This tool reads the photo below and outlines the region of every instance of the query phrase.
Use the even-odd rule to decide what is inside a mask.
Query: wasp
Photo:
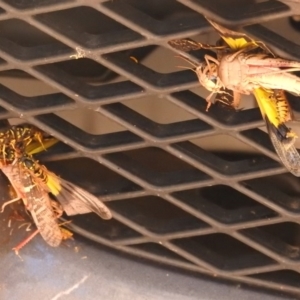
[[[38,230],[41,235],[46,242],[51,246],[56,247],[61,243],[62,239],[62,234],[60,228],[57,223],[57,218],[59,218],[62,213],[56,215],[51,206],[51,202],[49,196],[49,194],[38,185],[34,182],[32,177],[28,170],[21,168],[19,164],[15,163],[15,164],[4,166],[2,169],[3,173],[6,175],[14,188],[17,194],[17,199],[22,199],[26,209],[29,211]]]
[[[4,161],[8,160],[7,163],[12,163],[14,160],[13,152],[12,151],[16,152],[20,152],[24,151],[26,147],[34,141],[42,145],[43,133],[39,129],[32,125],[26,124],[28,125],[20,125],[12,126],[6,130],[0,132],[0,140],[2,156]]]
[[[18,164],[30,174],[34,182],[45,191],[53,194],[62,206],[64,211],[69,215],[82,214],[90,212],[94,212],[104,219],[110,219],[112,215],[109,209],[95,196],[74,184],[57,176],[51,172],[43,165],[39,164],[31,155],[24,153],[22,157],[19,159]]]
[[[2,212],[6,205],[22,198],[25,208],[30,212],[35,223],[40,233],[44,239],[49,245],[54,247],[59,245],[63,238],[62,232],[57,221],[64,211],[69,215],[73,215],[94,212],[104,219],[111,219],[112,215],[109,209],[95,196],[77,186],[72,183],[60,178],[43,166],[31,155],[44,150],[58,141],[53,138],[46,138],[41,131],[33,127],[26,127],[21,127],[21,131],[16,131],[15,128],[7,130],[2,136],[6,144],[5,146],[4,157],[0,162],[0,168],[8,178],[17,193],[17,198],[6,202],[2,207]],[[53,202],[49,196],[51,192],[59,202]],[[55,210],[53,203],[56,203]]]
[[[255,97],[266,124],[271,141],[281,161],[290,172],[296,176],[300,176],[300,156],[294,145],[297,137],[296,133],[286,126],[286,122],[293,119],[292,111],[285,95],[285,90],[298,95],[300,94],[300,78],[290,73],[300,70],[300,62],[285,59],[277,57],[263,42],[254,40],[245,34],[230,30],[212,21],[207,21],[217,30],[221,37],[217,45],[210,45],[204,44],[188,39],[180,39],[169,41],[169,43],[172,47],[182,51],[188,51],[202,49],[208,49],[216,52],[216,58],[206,54],[202,63],[196,63],[185,57],[183,58],[191,63],[194,67],[200,83],[209,91],[211,92],[206,99],[208,103],[207,110],[211,104],[211,98],[216,93],[216,100],[222,102],[236,110],[240,102],[241,94],[248,94],[252,93]]]

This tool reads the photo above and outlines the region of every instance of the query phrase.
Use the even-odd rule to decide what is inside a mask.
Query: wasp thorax
[[[34,169],[34,164],[33,160],[26,157],[22,157],[20,160],[23,165],[26,169]]]

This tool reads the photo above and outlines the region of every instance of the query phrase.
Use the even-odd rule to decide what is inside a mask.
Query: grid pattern
[[[7,0],[0,3],[0,77],[31,79],[37,84],[46,85],[52,92],[38,92],[34,95],[22,93],[12,85],[0,83],[0,119],[21,118],[63,141],[39,157],[53,171],[99,196],[113,212],[114,218],[109,221],[103,221],[93,214],[74,217],[71,227],[77,232],[106,245],[137,255],[190,270],[290,292],[300,293],[300,200],[299,179],[287,173],[280,164],[266,133],[260,129],[264,124],[257,108],[242,110],[233,114],[220,105],[214,105],[205,113],[206,101],[193,90],[200,87],[193,71],[176,69],[164,70],[164,57],[160,58],[160,67],[144,63],[144,58],[158,49],[162,49],[172,56],[176,56],[176,50],[170,48],[166,41],[177,38],[190,37],[212,31],[202,14],[226,25],[253,24],[242,29],[292,58],[300,60],[299,46],[264,26],[262,22],[293,15],[293,11],[285,4],[278,1],[257,2],[236,0],[153,0],[149,1],[129,0],[99,1],[44,0],[34,1]],[[217,141],[221,134],[252,149],[245,153],[216,151],[201,145],[201,141],[211,138]],[[74,124],[74,111],[101,120],[105,119],[112,124],[112,131],[96,127],[93,131]],[[157,104],[156,109],[162,112],[160,120],[152,117],[138,105],[150,98]],[[180,118],[169,118],[165,103],[179,111]],[[300,103],[295,97],[288,95],[292,108],[300,113]]]

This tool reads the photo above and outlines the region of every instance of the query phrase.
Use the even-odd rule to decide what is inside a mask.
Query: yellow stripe
[[[249,42],[244,38],[243,37],[239,38],[226,37],[222,36],[223,40],[229,45],[231,49],[235,50],[239,50],[248,46],[251,45],[256,44],[253,42]]]
[[[46,170],[47,180],[47,186],[50,192],[55,196],[57,196],[60,192],[62,188],[58,177],[54,174],[48,171],[48,173]]]
[[[274,93],[270,90],[268,90],[261,88],[255,88],[253,92],[255,96],[262,115],[265,120],[265,115],[271,123],[273,125],[274,125],[277,129],[280,123],[277,113],[275,101],[271,100],[273,99],[272,94]]]
[[[36,154],[43,151],[57,143],[59,141],[55,138],[48,138],[43,140],[42,141],[42,145],[40,142],[34,141],[27,146],[26,149],[26,153],[30,154],[31,155]],[[51,193],[55,196],[57,196],[60,192],[62,188],[60,184],[59,177],[58,177],[54,174],[50,172],[45,168],[43,168],[43,171],[47,177],[47,184],[46,182],[47,187]]]
[[[43,140],[42,143],[35,141],[31,142],[26,148],[26,153],[30,154],[31,155],[36,154],[43,151],[57,143],[58,141],[57,139],[53,137],[54,138],[48,138]]]

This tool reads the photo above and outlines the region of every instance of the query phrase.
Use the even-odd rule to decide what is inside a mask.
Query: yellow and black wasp
[[[42,140],[47,139],[42,135],[44,135],[39,129],[32,125],[26,124],[28,125],[17,125],[11,126],[5,130],[0,131],[0,141],[2,157],[3,161],[9,164],[13,162],[15,154],[19,152],[24,152],[26,147],[30,145],[34,141],[36,146],[38,144],[43,147]],[[56,139],[52,138],[53,143],[56,143]]]
[[[63,238],[61,230],[57,222],[57,220],[60,216],[52,209],[50,196],[42,187],[35,183],[29,171],[21,167],[21,163],[16,162],[16,163],[4,166],[2,170],[9,180],[14,188],[17,194],[16,200],[22,199],[26,209],[29,211],[39,232],[45,241],[51,246],[55,247],[59,245]],[[15,200],[11,200],[10,202]]]
[[[194,67],[200,82],[205,88],[211,92],[207,99],[209,108],[212,95],[217,94],[215,101],[220,101],[233,108],[237,109],[239,105],[241,94],[254,94],[263,117],[272,143],[281,161],[288,170],[296,176],[300,176],[300,156],[294,144],[297,137],[296,133],[286,126],[286,122],[290,121],[293,117],[291,109],[285,95],[285,90],[289,91],[296,94],[300,94],[300,78],[290,73],[300,69],[300,63],[295,61],[291,61],[277,57],[263,42],[253,40],[245,34],[233,31],[221,26],[214,22],[208,20],[213,27],[217,30],[221,37],[217,45],[210,45],[204,44],[188,39],[180,39],[168,41],[173,48],[183,51],[188,51],[202,49],[206,49],[213,50],[217,56],[216,58],[206,54],[202,63],[195,63],[186,58]]]
[[[56,139],[45,135],[42,131],[31,125],[18,125],[10,128],[0,134],[0,142],[2,138],[4,146],[2,148],[2,159],[0,159],[0,165],[1,169],[10,181],[17,194],[17,198],[7,202],[2,207],[2,211],[7,204],[17,200],[22,199],[26,208],[30,212],[35,223],[40,233],[46,242],[53,247],[58,246],[63,238],[61,230],[58,224],[57,220],[64,210],[69,215],[73,215],[94,212],[104,219],[110,219],[112,215],[109,209],[95,196],[77,186],[70,182],[58,177],[44,166],[39,163],[32,155],[42,151],[56,143]],[[53,200],[50,199],[49,193],[52,193],[58,201],[58,210],[53,210]]]

